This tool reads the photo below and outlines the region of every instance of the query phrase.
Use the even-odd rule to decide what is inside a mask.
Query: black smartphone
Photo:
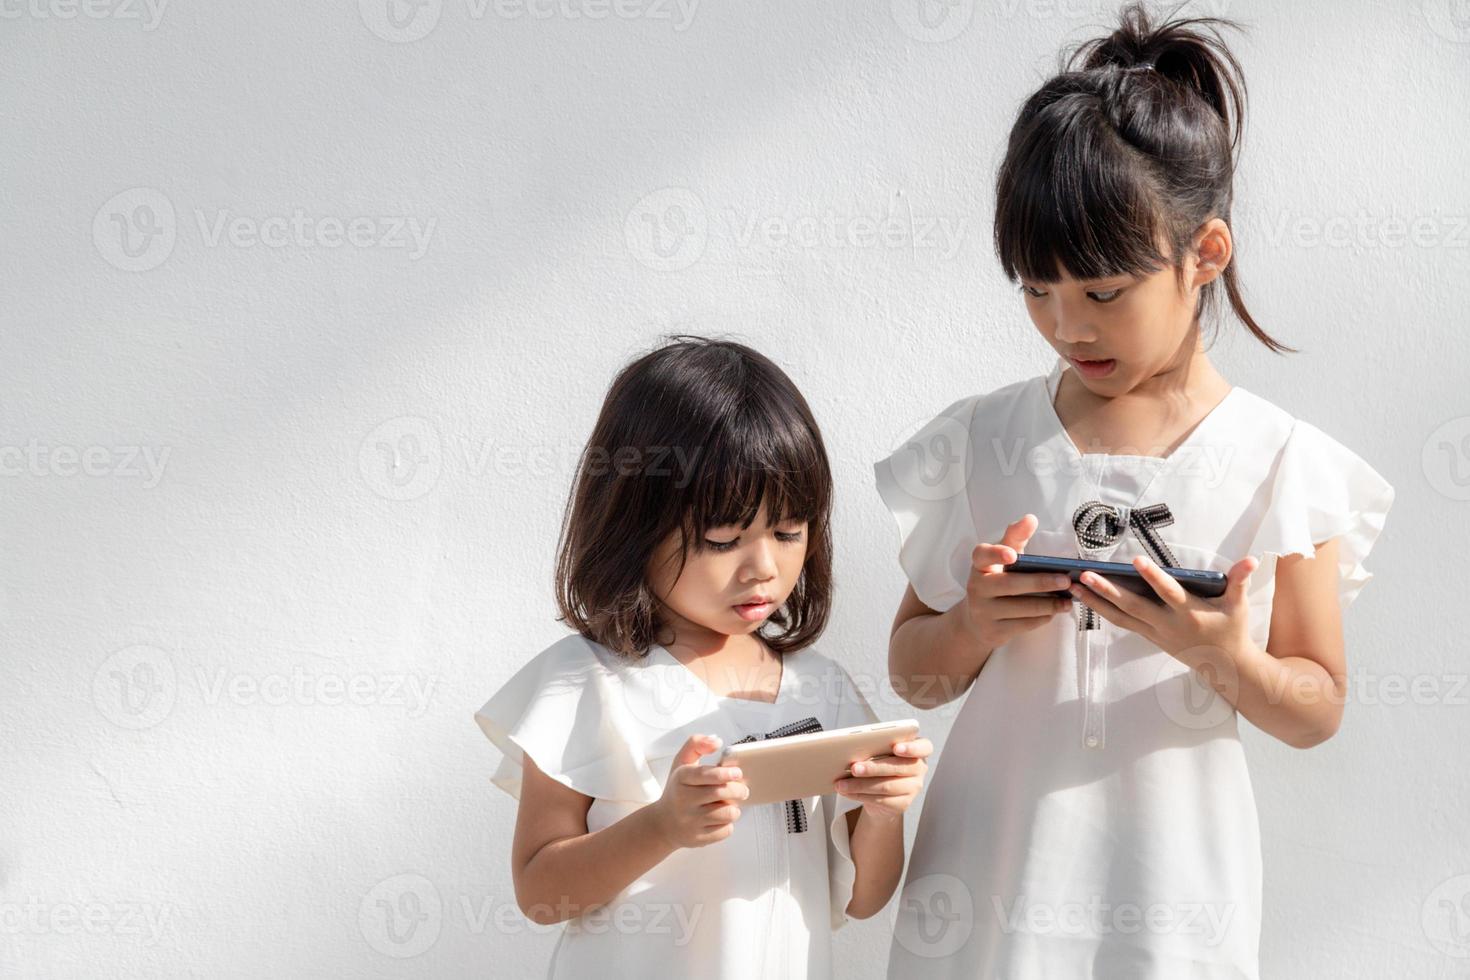
[[[1158,602],[1162,602],[1146,579],[1129,563],[1095,561],[1077,558],[1024,554],[1019,554],[1015,562],[1005,566],[1005,572],[1066,574],[1075,582],[1079,582],[1082,571],[1090,571],[1104,576],[1117,585]],[[1217,598],[1224,594],[1227,583],[1226,574],[1215,571],[1169,567],[1162,569],[1176,579],[1190,593],[1205,598]],[[1070,595],[1065,589],[1060,591],[1045,593],[1064,597]]]

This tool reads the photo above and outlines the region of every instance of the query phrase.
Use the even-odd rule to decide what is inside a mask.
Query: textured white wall
[[[648,0],[527,7],[468,0],[332,3],[0,0],[5,50],[0,178],[4,292],[0,353],[3,660],[0,667],[0,974],[19,976],[521,976],[541,973],[555,936],[516,917],[507,859],[515,806],[487,782],[497,756],[470,715],[523,661],[559,636],[549,587],[553,547],[573,461],[614,369],[669,329],[734,334],[774,356],[810,395],[837,466],[839,605],[823,648],[861,675],[882,676],[889,618],[903,587],[893,526],[870,485],[870,463],[949,401],[1051,366],[989,248],[991,180],[1014,109],[1051,67],[1057,45],[1109,20],[1111,5],[1080,0],[723,4]],[[1338,737],[1304,754],[1248,733],[1267,858],[1266,974],[1275,977],[1452,977],[1470,970],[1466,651],[1462,557],[1470,544],[1470,237],[1465,162],[1470,151],[1470,23],[1450,4],[1214,2],[1201,7],[1249,20],[1255,31],[1240,47],[1254,98],[1237,222],[1244,282],[1257,317],[1303,354],[1283,360],[1229,335],[1216,349],[1227,377],[1325,428],[1374,463],[1400,494],[1347,627],[1356,696]],[[844,976],[879,977],[888,942],[887,913],[839,934]],[[952,710],[926,719],[941,741]],[[383,446],[412,460],[390,471]]]

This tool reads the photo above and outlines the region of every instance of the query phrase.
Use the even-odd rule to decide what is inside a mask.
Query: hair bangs
[[[698,536],[715,527],[732,526],[749,527],[764,505],[769,523],[818,520],[828,508],[825,454],[808,427],[790,424],[787,416],[751,401],[722,430],[713,433],[709,444],[695,463],[688,495],[686,530]]]
[[[1081,280],[1154,273],[1170,263],[1158,246],[1166,226],[1148,177],[1150,162],[1098,120],[1094,98],[1076,91],[1055,96],[1044,89],[1029,101],[1012,130],[1009,151],[996,185],[995,246],[1008,281],[1056,282],[1064,275]]]

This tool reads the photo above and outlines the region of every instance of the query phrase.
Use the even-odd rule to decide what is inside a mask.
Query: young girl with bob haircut
[[[844,666],[813,648],[828,620],[832,592],[831,473],[819,429],[801,393],[772,361],[740,344],[684,336],[632,362],[613,381],[576,475],[557,562],[557,595],[563,618],[576,632],[532,657],[475,715],[482,730],[505,754],[493,782],[520,800],[511,857],[517,902],[538,923],[566,922],[550,967],[555,977],[825,978],[831,976],[831,934],[850,917],[870,917],[887,903],[903,870],[903,815],[919,791],[931,745],[922,737],[900,742],[819,797],[742,807],[748,791],[737,768],[716,765],[722,745],[874,722],[876,715]]]

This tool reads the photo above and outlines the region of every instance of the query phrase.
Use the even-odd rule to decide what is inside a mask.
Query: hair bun
[[[1145,4],[1136,0],[1122,8],[1118,27],[1109,35],[1087,41],[1077,48],[1063,66],[1066,71],[1097,72],[1120,84],[1124,78],[1155,77],[1166,79],[1199,96],[1226,121],[1233,147],[1238,143],[1245,110],[1246,92],[1242,68],[1224,41],[1222,29],[1240,30],[1236,22],[1216,17],[1177,18],[1172,16],[1156,21]]]

